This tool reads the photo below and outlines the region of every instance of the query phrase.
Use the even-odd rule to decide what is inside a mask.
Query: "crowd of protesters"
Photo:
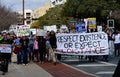
[[[17,58],[16,56],[17,60],[17,64],[29,65],[27,64],[30,62],[37,62],[41,64],[42,64],[46,61],[50,61],[54,60],[53,62],[56,66],[56,56],[54,52],[54,51],[56,48],[57,47],[56,42],[56,38],[55,34],[57,34],[53,31],[47,31],[46,35],[44,36],[39,36],[33,35],[31,32],[30,36],[25,36],[17,37],[17,36],[12,34],[12,35],[9,33],[1,33],[0,36],[0,44],[10,44],[11,46],[11,50],[12,52],[8,54],[9,53],[4,54],[6,53],[2,54],[4,53],[0,53],[0,69],[3,73],[4,76],[7,71],[8,73],[8,66],[11,61],[11,56],[12,54],[16,54]]]
[[[15,35],[11,35],[8,33],[4,33],[0,34],[0,44],[11,44],[12,46],[12,52],[17,55],[17,64],[29,65],[27,64],[30,62],[37,62],[41,64],[42,64],[47,61],[53,61],[53,65],[54,63],[56,66],[56,62],[61,60],[61,56],[63,55],[59,54],[56,54],[54,53],[56,48],[57,48],[57,46],[56,41],[57,43],[56,34],[60,32],[56,32],[56,33],[53,31],[47,31],[45,36],[39,36],[33,35],[31,32],[30,36],[24,36],[18,37]],[[114,31],[111,29],[106,29],[105,32],[106,32],[108,36],[109,50],[110,54],[108,55],[104,55],[103,58],[104,61],[108,61],[109,59],[109,55],[120,56],[120,35],[119,30],[115,29]],[[7,60],[5,69],[1,71],[5,72],[4,73],[8,71],[8,65],[10,61],[11,63],[11,54],[9,54],[9,57],[7,54],[6,60]],[[90,59],[89,60],[95,61],[96,57],[97,56],[88,56],[86,57]],[[74,31],[73,31],[74,33],[76,32]],[[79,56],[82,57],[84,56]]]
[[[50,61],[52,58],[50,51],[49,53],[50,49],[54,51],[57,47],[56,43],[56,39],[55,32],[53,31],[49,32],[51,31],[47,31],[45,36],[38,36],[31,34],[28,38],[28,36],[17,37],[15,38],[13,43],[14,47],[13,46],[13,51],[17,56],[17,64],[21,64],[26,65],[30,62],[32,61],[41,63],[42,64],[46,61]]]
[[[54,31],[47,31],[45,36],[37,36],[32,34],[28,37],[29,36],[16,37],[16,39],[14,39],[14,46],[13,50],[15,47],[19,47],[18,48],[17,52],[18,51],[16,54],[17,54],[17,63],[20,64],[26,64],[24,65],[28,64],[28,62],[34,61],[38,62],[42,64],[43,63],[47,60],[47,61],[54,60],[54,63],[57,60],[60,61],[61,59],[61,54],[52,54],[57,47],[56,43],[57,39],[56,38],[56,34],[60,32],[55,33]],[[109,50],[109,54],[107,55],[102,56],[102,60],[107,61],[109,61],[109,56],[120,56],[120,35],[119,30],[115,29],[116,30],[110,29],[109,28],[104,31],[105,32],[106,32],[108,36]],[[90,61],[94,61],[100,56],[86,56],[89,60]],[[96,32],[93,30],[89,31],[92,32]],[[53,55],[56,59],[55,61],[55,59],[53,59]],[[80,56],[81,58],[84,56]],[[74,32],[75,34],[75,31]]]

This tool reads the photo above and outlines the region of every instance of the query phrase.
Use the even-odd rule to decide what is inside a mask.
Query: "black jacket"
[[[49,40],[52,48],[57,48],[57,46],[56,42],[57,40],[55,36],[51,36]]]

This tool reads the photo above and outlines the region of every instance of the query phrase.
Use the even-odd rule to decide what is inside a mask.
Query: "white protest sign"
[[[50,26],[44,26],[44,30],[48,31],[52,31],[56,32],[57,30],[57,26],[56,25],[52,25]]]
[[[0,53],[11,53],[11,45],[9,44],[0,44]]]
[[[97,30],[98,32],[102,32],[102,26],[97,26]]]
[[[60,28],[60,32],[63,33],[69,32],[68,27],[66,25],[62,25]]]
[[[30,33],[31,32],[35,35],[37,30],[35,29],[30,29]]]
[[[77,34],[79,33],[73,34],[58,34],[56,35],[57,41],[57,51],[55,52],[63,54],[78,55],[107,55],[109,54],[108,39],[107,34],[103,32],[97,32],[93,33],[85,33]]]
[[[45,36],[46,33],[45,30],[41,29],[37,29],[37,36]]]

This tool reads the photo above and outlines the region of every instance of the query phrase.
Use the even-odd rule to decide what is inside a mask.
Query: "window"
[[[26,21],[27,24],[30,24],[32,22],[30,21]]]
[[[51,3],[53,4],[54,5],[55,5],[55,1]]]

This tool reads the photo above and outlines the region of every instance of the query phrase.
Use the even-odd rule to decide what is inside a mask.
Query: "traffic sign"
[[[107,20],[108,28],[114,28],[114,19],[109,19]]]

